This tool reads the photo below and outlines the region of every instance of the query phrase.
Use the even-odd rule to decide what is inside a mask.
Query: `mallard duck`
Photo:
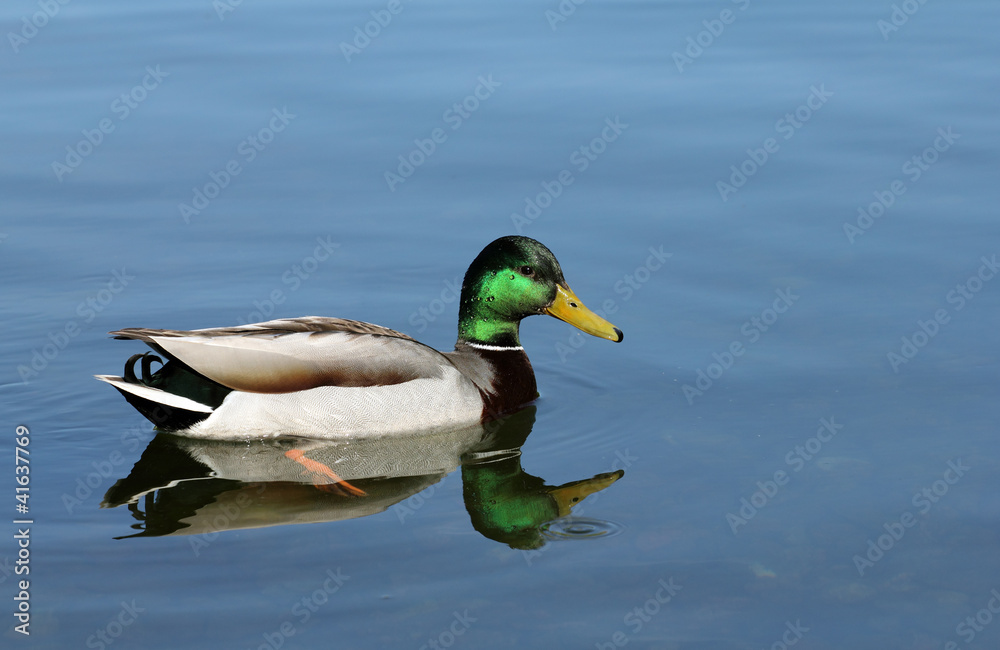
[[[554,254],[540,242],[519,235],[495,239],[473,260],[462,283],[457,340],[454,351],[442,353],[398,331],[360,321],[320,317],[289,318],[239,326],[188,331],[128,328],[110,332],[115,338],[141,340],[166,359],[147,353],[130,357],[122,376],[96,375],[119,390],[132,405],[157,426],[196,438],[235,439],[289,435],[329,439],[395,434],[483,422],[520,407],[538,396],[533,370],[519,339],[519,321],[530,315],[549,314],[595,336],[620,343],[622,331],[588,309],[569,288]],[[155,373],[151,373],[153,363],[163,364]]]

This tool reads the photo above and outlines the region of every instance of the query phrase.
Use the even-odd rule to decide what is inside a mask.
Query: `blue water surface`
[[[984,0],[827,3],[753,0],[702,2],[373,2],[153,0],[139,4],[10,0],[0,7],[0,142],[0,270],[4,279],[0,449],[5,457],[1,513],[15,520],[15,426],[30,429],[30,575],[16,575],[18,524],[4,523],[0,555],[4,647],[72,648],[464,648],[875,649],[995,648],[1000,641],[1000,592],[997,406],[1000,226],[998,4]],[[625,477],[581,503],[573,513],[620,529],[620,533],[517,549],[477,532],[464,505],[462,470],[369,517],[116,540],[144,529],[130,506],[98,507],[155,437],[150,425],[94,374],[117,374],[142,345],[108,339],[106,331],[130,326],[187,329],[311,314],[355,318],[398,329],[440,349],[451,349],[457,314],[456,285],[481,247],[507,233],[535,237],[553,250],[576,294],[626,333],[621,345],[589,337],[554,319],[529,318],[520,331],[541,387],[534,425],[519,458],[524,471],[554,486],[622,469]],[[30,578],[30,637],[16,632],[17,580]]]

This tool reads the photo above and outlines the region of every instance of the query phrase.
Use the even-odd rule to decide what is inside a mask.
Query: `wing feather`
[[[263,393],[285,393],[323,386],[357,387],[394,385],[415,379],[440,376],[443,367],[453,365],[443,354],[397,331],[364,322],[332,318],[307,317],[277,320],[243,326],[185,331],[131,328],[110,332],[118,338],[141,340],[168,356],[177,359],[202,375],[234,390]]]

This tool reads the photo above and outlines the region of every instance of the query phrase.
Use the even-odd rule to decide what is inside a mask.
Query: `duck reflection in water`
[[[137,521],[132,527],[140,532],[119,538],[173,535],[205,535],[230,530],[353,519],[376,514],[433,485],[461,466],[464,502],[474,528],[484,536],[519,549],[540,548],[545,542],[540,526],[571,514],[572,508],[593,493],[605,489],[625,474],[620,470],[557,486],[548,486],[543,479],[523,472],[520,461],[521,449],[534,424],[535,406],[530,406],[495,421],[471,427],[403,437],[355,438],[345,442],[293,439],[277,439],[237,442],[192,439],[161,433],[152,440],[128,476],[118,481],[105,495],[102,507],[127,506]]]

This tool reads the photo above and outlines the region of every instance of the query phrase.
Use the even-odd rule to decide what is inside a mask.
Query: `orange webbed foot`
[[[305,469],[303,473],[311,478],[315,487],[323,491],[353,496],[366,496],[365,492],[342,479],[328,466],[320,462],[307,458],[302,450],[294,449],[285,452],[286,457],[302,465]],[[331,479],[332,483],[323,479]]]

